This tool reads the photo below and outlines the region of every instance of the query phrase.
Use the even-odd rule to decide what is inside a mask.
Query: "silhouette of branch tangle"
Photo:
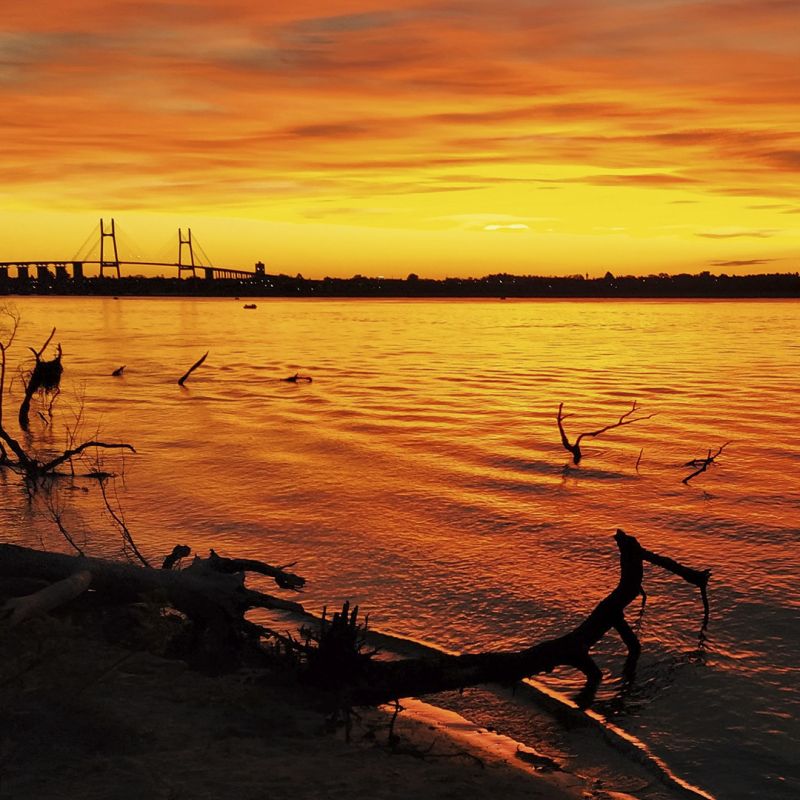
[[[619,417],[618,421],[605,426],[597,430],[580,433],[573,443],[570,443],[563,426],[563,422],[569,415],[563,415],[563,402],[558,405],[557,422],[562,444],[566,450],[572,454],[574,464],[578,466],[583,456],[580,445],[584,438],[593,438],[615,428],[652,418],[655,413],[643,416],[633,417],[638,403],[634,401],[630,409]]]

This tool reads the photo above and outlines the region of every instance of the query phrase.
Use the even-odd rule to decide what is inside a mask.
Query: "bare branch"
[[[150,564],[139,550],[126,523],[122,513],[115,487],[115,498],[117,505],[117,510],[113,508],[108,497],[106,489],[106,480],[102,479],[98,481],[105,506],[108,513],[120,529],[123,539],[123,544],[129,548],[144,567],[150,567]]]
[[[249,559],[233,559],[221,557],[211,548],[208,565],[215,570],[223,573],[254,572],[273,578],[278,586],[282,588],[300,591],[306,582],[303,577],[286,571],[285,567],[276,567],[261,561]]]
[[[636,422],[652,418],[656,413],[637,417],[632,416],[637,408],[637,401],[633,401],[631,408],[619,417],[618,421],[605,426],[597,430],[579,434],[574,443],[570,443],[563,426],[563,421],[568,415],[563,415],[563,403],[560,403],[557,415],[557,422],[562,444],[566,450],[572,454],[574,464],[579,464],[583,456],[580,446],[581,441],[585,438],[593,438],[613,429]]]
[[[5,381],[7,362],[6,354],[14,340],[19,326],[20,318],[18,313],[14,309],[4,306],[0,310],[0,314],[8,324],[9,330],[3,334],[0,340],[0,428],[2,428],[3,401],[5,390]]]
[[[86,450],[92,447],[106,449],[126,449],[136,454],[135,448],[131,445],[126,443],[107,443],[93,440],[84,443],[74,448],[67,450],[60,456],[39,466],[39,470],[41,474],[49,473],[66,461],[82,453]]]
[[[206,359],[210,351],[207,351],[204,355],[193,364],[181,378],[177,380],[178,385],[183,386],[184,383],[194,370],[201,366]]]
[[[45,498],[45,505],[51,518],[64,538],[75,550],[81,556],[86,555],[81,548],[75,541],[73,537],[63,523],[63,509],[58,502],[52,491],[48,491]]]
[[[52,340],[56,331],[55,326],[46,340],[42,346],[38,351],[33,348],[29,348],[34,354],[38,362],[41,358],[42,354]]]
[[[683,478],[681,482],[688,485],[689,481],[706,471],[710,466],[714,465],[716,459],[727,446],[733,442],[729,441],[718,448],[716,452],[712,454],[709,448],[708,455],[704,458],[693,459],[682,465],[685,467],[696,467],[695,471]]]

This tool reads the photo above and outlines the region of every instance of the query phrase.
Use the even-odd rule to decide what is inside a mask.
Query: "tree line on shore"
[[[0,274],[0,294],[50,294],[55,295],[144,296],[349,297],[419,297],[446,298],[450,297],[535,298],[800,298],[800,272],[742,275],[714,274],[704,271],[697,274],[654,274],[643,276],[616,276],[608,271],[603,278],[590,278],[584,275],[556,276],[517,275],[498,273],[478,278],[458,278],[430,279],[411,273],[405,278],[370,277],[359,275],[348,278],[326,277],[322,279],[311,279],[298,275],[253,273],[252,279],[146,277],[142,276],[68,278],[58,279],[49,272],[45,278],[19,279]]]

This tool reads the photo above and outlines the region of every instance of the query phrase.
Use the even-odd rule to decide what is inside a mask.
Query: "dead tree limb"
[[[125,443],[110,443],[92,440],[84,443],[74,448],[67,450],[59,456],[51,460],[40,465],[40,469],[42,473],[48,473],[54,471],[58,466],[91,448],[106,449],[124,449],[136,453],[135,449],[132,445]]]
[[[558,404],[557,423],[563,447],[572,454],[574,464],[578,465],[582,459],[581,442],[584,438],[593,438],[613,429],[636,422],[652,418],[656,413],[637,417],[632,417],[638,407],[635,400],[630,409],[619,417],[617,422],[608,425],[596,430],[579,434],[574,443],[570,443],[563,426],[563,421],[568,415],[563,415],[563,403]]]
[[[185,382],[192,373],[194,371],[201,366],[206,359],[210,351],[207,351],[204,355],[193,364],[177,381],[178,385],[183,386]]]
[[[642,548],[636,538],[619,529],[615,537],[620,555],[620,576],[618,584],[594,609],[581,624],[565,635],[517,651],[484,653],[391,661],[369,661],[361,672],[342,688],[342,692],[353,705],[379,704],[410,696],[417,696],[489,682],[509,683],[565,665],[576,668],[584,674],[586,682],[576,701],[583,707],[590,705],[602,677],[602,672],[590,655],[591,649],[613,628],[620,636],[628,651],[625,673],[632,676],[641,648],[638,638],[625,619],[625,608],[642,593],[643,562],[647,561],[675,573],[691,584],[701,589],[707,614],[706,589],[710,575],[710,571],[698,571]]]
[[[151,567],[148,561],[138,548],[125,520],[118,497],[116,489],[116,483],[114,483],[114,495],[117,506],[116,510],[111,504],[106,488],[107,477],[101,477],[98,481],[105,507],[109,515],[119,528],[122,535],[124,549],[126,553],[130,550],[138,561],[145,567]]]
[[[289,589],[299,591],[305,585],[305,578],[286,571],[285,568],[273,566],[260,561],[248,559],[233,559],[221,557],[211,548],[208,562],[209,566],[216,571],[226,573],[253,572],[272,577],[280,588]]]
[[[18,420],[20,429],[27,432],[29,428],[29,409],[32,398],[38,392],[49,393],[53,398],[50,403],[49,412],[52,417],[52,406],[55,398],[60,392],[60,382],[63,371],[61,345],[57,345],[57,352],[55,358],[48,361],[42,360],[42,355],[54,336],[57,328],[53,328],[46,341],[39,350],[29,347],[35,358],[35,364],[25,385],[24,397],[19,409]]]
[[[175,545],[171,553],[166,556],[162,562],[161,569],[170,570],[176,567],[178,563],[185,557],[191,555],[191,548],[186,545]]]
[[[691,480],[707,470],[710,466],[714,465],[716,459],[731,442],[730,440],[717,449],[713,456],[710,448],[706,457],[704,458],[693,459],[682,465],[685,467],[692,467],[697,469],[683,479],[681,482],[687,485]]]
[[[0,609],[0,617],[7,617],[12,627],[29,618],[44,614],[73,599],[87,590],[92,582],[92,574],[86,570],[79,570],[71,575],[31,594],[9,599]]]
[[[137,566],[129,563],[43,551],[7,544],[0,544],[0,577],[24,577],[58,581],[80,570],[89,570],[92,575],[92,590],[109,600],[124,602],[135,602],[145,598],[161,598],[165,605],[169,605],[198,621],[215,620],[222,614],[234,623],[249,608],[274,608],[302,612],[303,608],[300,604],[251,590],[245,586],[243,574],[223,574],[211,568],[202,569],[203,559],[195,559],[201,565],[194,569],[168,570]]]

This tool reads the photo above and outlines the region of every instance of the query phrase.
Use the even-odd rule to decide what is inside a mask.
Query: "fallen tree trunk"
[[[195,559],[197,566],[184,570],[164,570],[140,567],[128,563],[42,551],[8,544],[0,544],[0,577],[28,577],[54,581],[59,581],[83,569],[92,573],[91,589],[109,600],[120,602],[135,602],[144,598],[155,599],[182,612],[195,621],[206,622],[219,620],[221,614],[233,620],[240,619],[246,610],[253,608],[282,609],[303,612],[301,604],[254,591],[245,586],[243,573],[228,574],[200,567],[207,562],[202,559]]]
[[[624,610],[642,592],[643,562],[647,561],[675,573],[691,584],[700,588],[706,610],[705,623],[708,617],[706,590],[711,571],[697,571],[642,548],[637,539],[618,529],[615,537],[620,554],[620,577],[618,585],[599,603],[583,622],[564,636],[538,643],[519,651],[472,654],[392,661],[369,660],[353,683],[341,687],[345,700],[353,705],[377,705],[410,696],[417,696],[492,682],[509,683],[565,665],[576,668],[586,676],[586,683],[578,698],[578,704],[583,707],[590,705],[602,677],[602,672],[590,655],[590,650],[612,627],[619,634],[627,648],[626,674],[632,675],[641,650],[638,638],[625,619]]]
[[[25,620],[48,612],[68,602],[83,593],[89,588],[92,578],[91,573],[85,570],[81,570],[63,579],[38,590],[31,594],[10,598],[0,609],[0,618],[7,618],[11,628]]]

